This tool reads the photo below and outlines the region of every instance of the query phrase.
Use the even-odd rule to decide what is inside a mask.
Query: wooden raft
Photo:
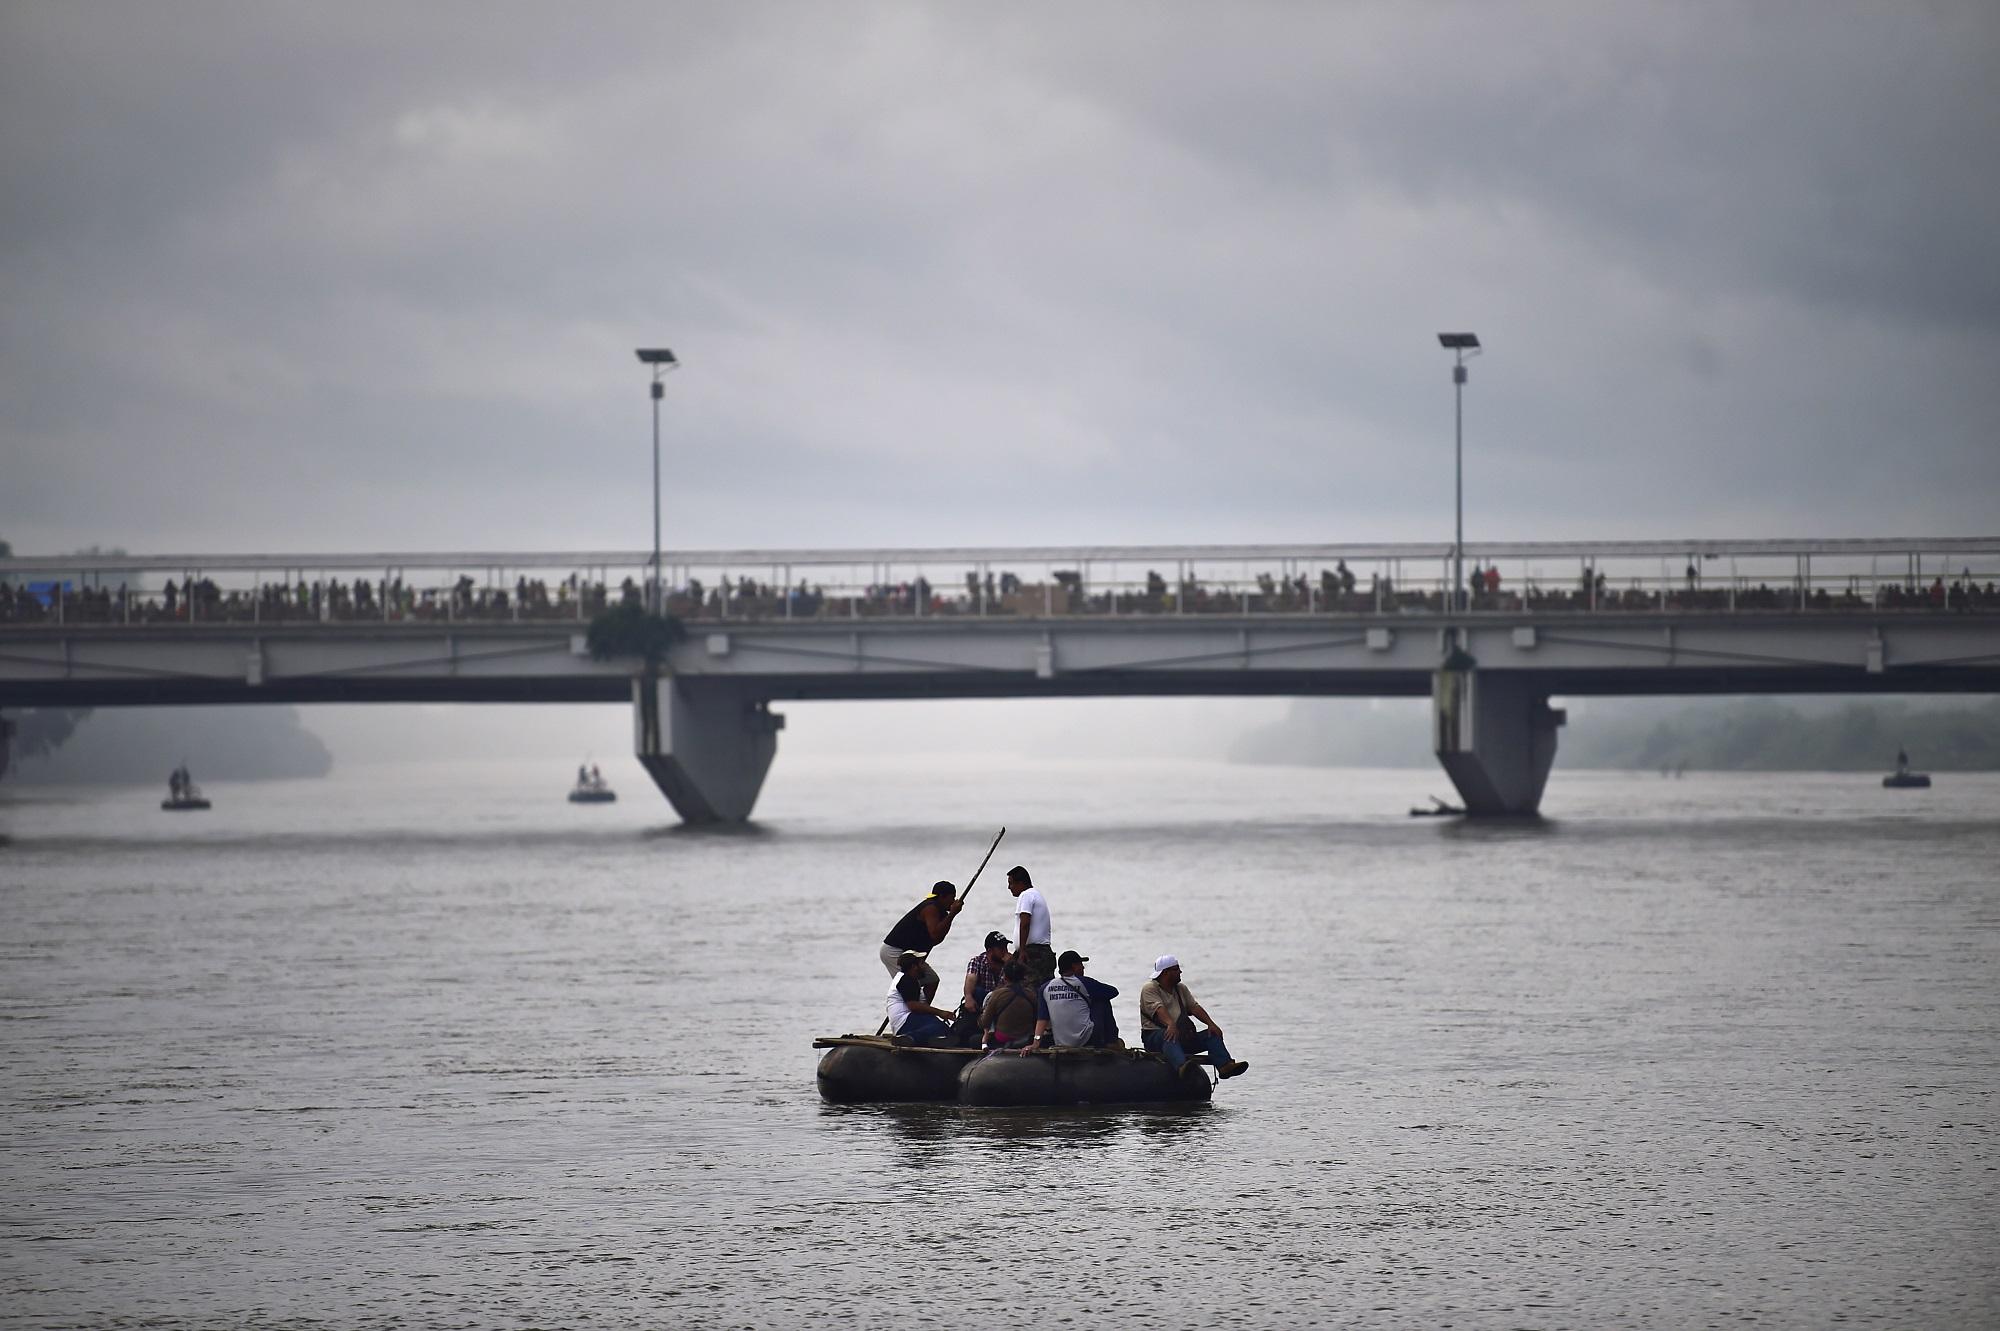
[[[816,1037],[813,1042],[813,1048],[818,1049],[852,1046],[881,1049],[885,1051],[945,1055],[976,1056],[987,1051],[977,1048],[924,1046],[897,1042],[887,1037],[878,1037],[849,1034],[836,1037]]]
[[[819,1049],[854,1046],[880,1049],[886,1051],[938,1055],[979,1056],[993,1051],[975,1047],[941,1047],[900,1043],[888,1037],[848,1034],[835,1037],[814,1037],[812,1048]],[[1104,1058],[1122,1055],[1128,1058],[1158,1060],[1159,1056],[1141,1048],[1056,1047],[1030,1049],[1028,1056],[1064,1058],[1085,1057]],[[1189,1063],[1212,1064],[1214,1060],[1205,1050],[1188,1056]],[[1008,1050],[1009,1056],[1020,1056],[1019,1051]]]

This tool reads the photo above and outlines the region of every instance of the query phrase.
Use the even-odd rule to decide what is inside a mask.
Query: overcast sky
[[[1440,328],[1482,334],[1467,401],[1467,537],[1988,534],[2000,513],[2000,5],[1911,3],[1207,5],[3,3],[0,19],[0,534],[25,553],[113,543],[136,551],[641,547],[650,540],[648,400],[634,345],[668,344],[685,360],[665,399],[668,546],[1445,538],[1450,534],[1452,400]]]

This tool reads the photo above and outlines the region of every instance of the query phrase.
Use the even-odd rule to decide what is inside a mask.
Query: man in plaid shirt
[[[985,938],[983,951],[970,959],[967,964],[960,1012],[976,1020],[987,996],[1004,983],[1004,967],[1009,957],[1009,941],[1005,935],[993,930]]]

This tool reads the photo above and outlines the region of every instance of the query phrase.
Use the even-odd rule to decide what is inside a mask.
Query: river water
[[[502,764],[351,769],[325,781],[212,787],[213,813],[162,814],[157,791],[8,788],[0,796],[0,898],[0,1325],[198,1327],[804,1326],[1993,1326],[2000,1323],[2000,776],[1945,776],[1931,792],[1884,792],[1874,777],[1558,774],[1539,826],[1465,826],[1404,816],[1444,782],[1438,774],[1138,764],[779,760],[753,830],[684,833],[634,767],[618,764],[616,806],[568,806],[565,770]],[[1149,959],[1170,950],[1251,1071],[1192,1111],[1043,1112],[825,1107],[815,1095],[813,1035],[874,1029],[886,980],[874,955],[883,930],[940,875],[964,882],[1000,822],[1011,831],[944,953],[958,959],[1009,914],[996,871],[1025,861],[1050,897],[1059,946],[1086,951],[1128,1026]]]

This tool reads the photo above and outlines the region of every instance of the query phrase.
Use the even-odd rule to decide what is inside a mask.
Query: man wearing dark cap
[[[996,930],[986,934],[983,950],[967,962],[960,1012],[975,1021],[989,994],[1000,987],[1004,980],[1004,967],[1009,959],[1009,942],[1005,935]]]
[[[1058,975],[1042,987],[1034,1043],[1039,1043],[1043,1035],[1052,1034],[1054,1045],[1066,1047],[1105,1047],[1116,1039],[1115,1021],[1109,1019],[1109,1004],[1119,991],[1084,975],[1084,965],[1089,959],[1069,949],[1058,958]]]
[[[892,1033],[915,1043],[940,1044],[948,1040],[950,1014],[931,1006],[927,996],[923,993],[920,972],[928,968],[923,953],[909,950],[899,953],[897,978],[885,998],[885,1024]]]
[[[920,978],[924,987],[923,998],[926,1005],[934,999],[941,982],[939,976],[922,957],[948,936],[954,918],[964,904],[956,898],[955,886],[949,881],[939,880],[934,886],[930,895],[906,912],[884,938],[878,955],[891,976],[899,974],[899,959],[906,950],[918,953],[921,964]]]
[[[1029,871],[1018,864],[1008,871],[1007,886],[1016,899],[1018,935],[1017,957],[1026,966],[1032,983],[1038,988],[1056,975],[1056,956],[1051,946],[1052,931],[1049,909],[1041,892],[1033,886]]]

